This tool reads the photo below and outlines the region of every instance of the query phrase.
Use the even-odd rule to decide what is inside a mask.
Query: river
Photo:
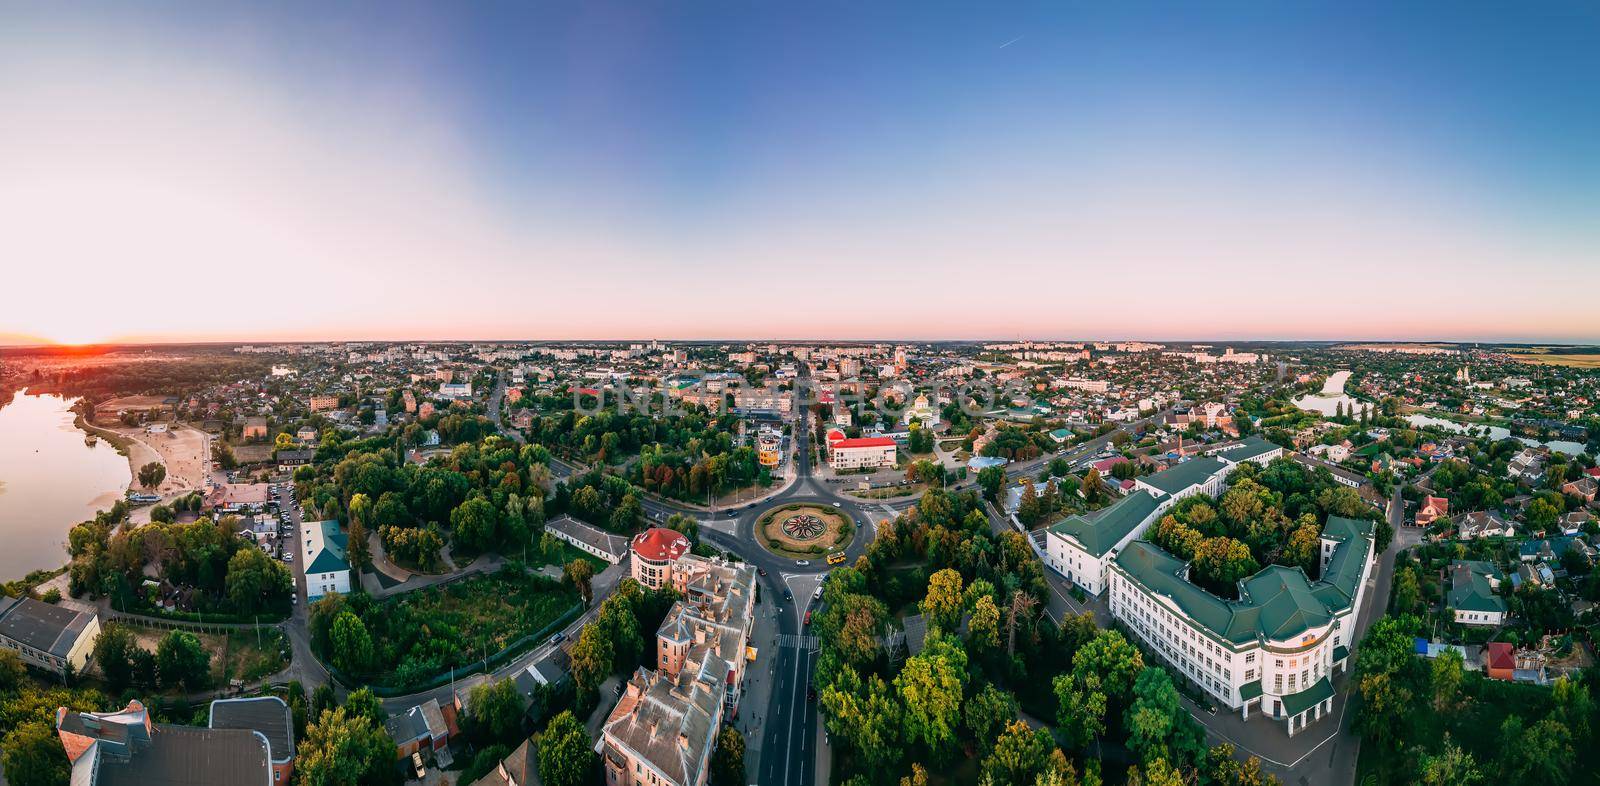
[[[1432,426],[1455,432],[1476,434],[1485,428],[1491,440],[1498,441],[1512,437],[1511,432],[1504,427],[1480,424],[1465,423],[1423,414],[1414,413],[1406,417],[1407,422],[1415,426]],[[1534,439],[1518,436],[1518,440],[1529,446],[1543,445],[1552,451],[1575,456],[1584,452],[1585,446],[1580,442],[1556,440],[1542,443]]]
[[[1299,408],[1316,412],[1329,417],[1336,415],[1342,402],[1346,414],[1357,415],[1363,403],[1349,396],[1344,394],[1344,385],[1353,372],[1345,370],[1334,373],[1327,378],[1320,394],[1307,394],[1292,402]]]
[[[92,447],[85,444],[85,434],[75,427],[70,400],[57,395],[32,396],[17,392],[8,405],[0,407],[0,538],[5,545],[0,551],[0,582],[20,578],[33,570],[60,567],[67,561],[66,544],[69,528],[120,500],[131,481],[128,460],[102,440]]]

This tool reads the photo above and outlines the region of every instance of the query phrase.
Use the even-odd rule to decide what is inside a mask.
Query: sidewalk
[[[777,607],[773,599],[763,589],[751,635],[751,646],[757,647],[758,657],[746,670],[744,695],[740,699],[738,716],[732,725],[746,737],[746,767],[753,784],[761,757],[764,716],[770,706],[774,677],[771,664],[775,663],[778,652],[777,637]]]

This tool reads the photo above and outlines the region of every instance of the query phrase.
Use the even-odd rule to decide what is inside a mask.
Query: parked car
[[[411,760],[416,777],[420,780],[426,777],[426,770],[420,752],[412,752]]]
[[[550,641],[553,644],[557,644],[561,642],[566,638],[563,632],[558,632],[551,636]]]

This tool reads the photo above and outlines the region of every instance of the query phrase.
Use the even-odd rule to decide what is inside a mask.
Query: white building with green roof
[[[1447,596],[1448,605],[1452,608],[1455,621],[1461,625],[1498,626],[1503,623],[1507,609],[1506,601],[1498,593],[1501,583],[1505,581],[1504,575],[1493,563],[1485,561],[1458,560],[1451,562],[1450,571],[1451,586]]]
[[[301,527],[302,568],[305,577],[308,602],[314,602],[326,595],[334,593],[345,594],[350,591],[350,566],[346,555],[347,537],[341,530],[338,522],[334,520],[304,522]]]
[[[1156,473],[1136,479],[1133,491],[1107,508],[1069,517],[1045,530],[1043,548],[1038,551],[1045,564],[1091,594],[1099,595],[1104,587],[1108,569],[1119,550],[1142,535],[1164,512],[1179,500],[1195,494],[1220,496],[1225,488],[1227,477],[1240,462],[1251,461],[1264,465],[1283,453],[1280,447],[1255,437],[1256,442],[1243,443],[1219,455],[1193,459]]]
[[[1321,578],[1312,582],[1301,569],[1273,565],[1239,582],[1239,600],[1222,599],[1189,581],[1189,565],[1147,541],[1135,541],[1122,550],[1110,566],[1108,598],[1111,614],[1175,669],[1223,705],[1249,718],[1253,711],[1283,722],[1291,736],[1332,711],[1331,674],[1349,667],[1356,618],[1374,562],[1374,528],[1371,522],[1330,516],[1321,534]]]

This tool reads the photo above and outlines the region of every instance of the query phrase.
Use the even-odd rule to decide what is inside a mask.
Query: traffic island
[[[822,558],[833,552],[841,552],[849,546],[855,535],[855,523],[840,510],[817,504],[790,504],[762,513],[754,527],[757,539],[765,549],[779,556],[794,559]]]

